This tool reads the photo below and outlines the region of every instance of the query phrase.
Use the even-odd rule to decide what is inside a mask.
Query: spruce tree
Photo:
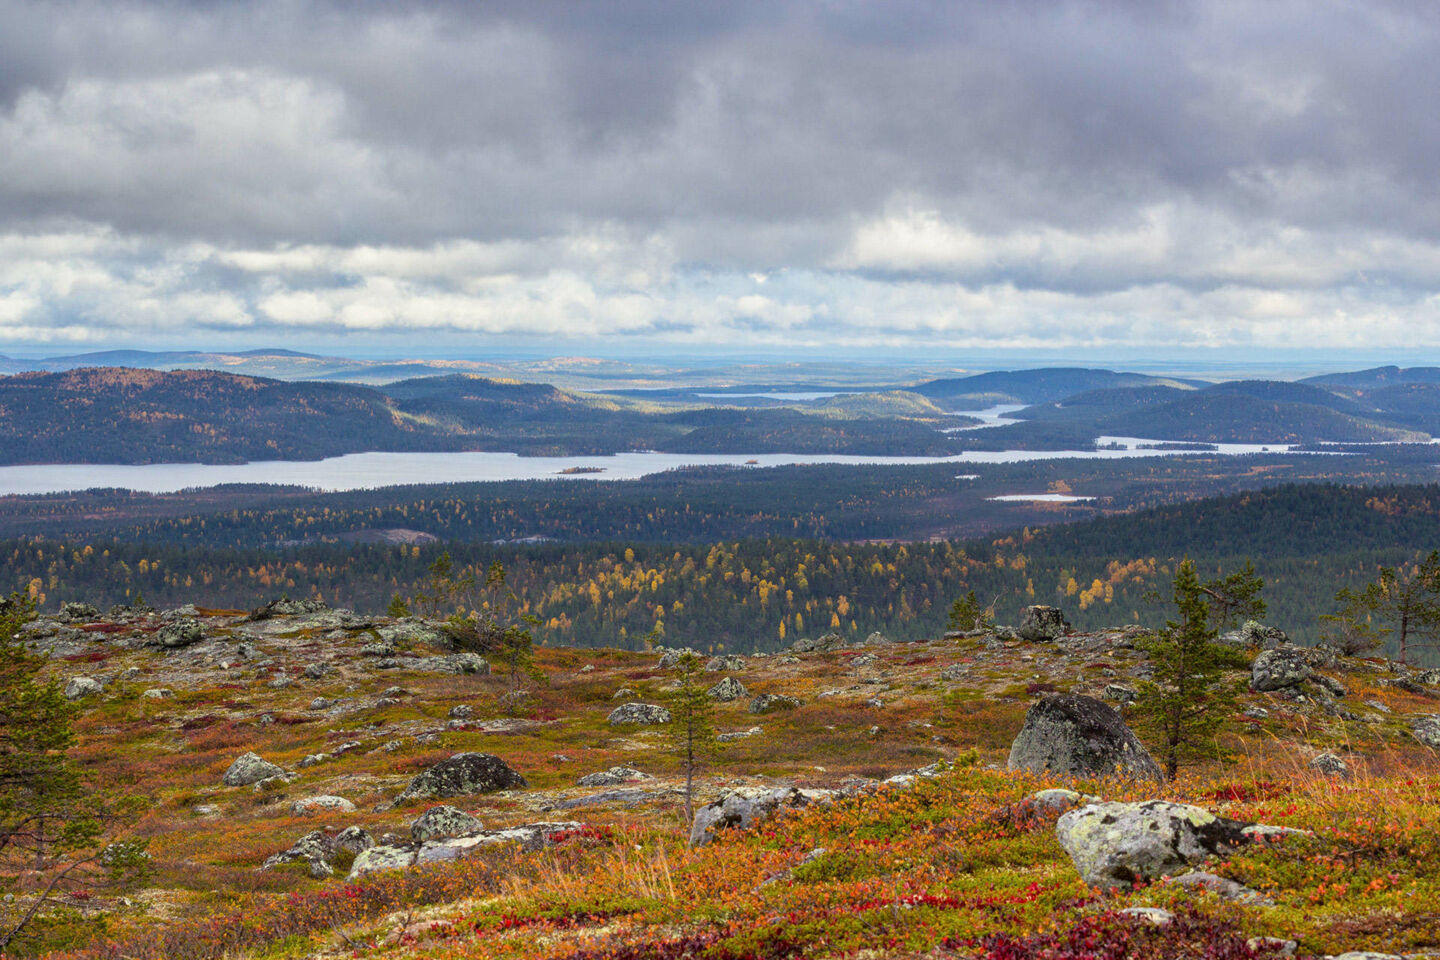
[[[1167,776],[1173,778],[1183,763],[1220,756],[1216,736],[1233,709],[1239,686],[1225,679],[1224,671],[1245,666],[1244,657],[1237,651],[1214,642],[1217,632],[1210,626],[1207,596],[1188,558],[1177,567],[1173,582],[1174,598],[1178,619],[1169,621],[1160,635],[1137,644],[1148,653],[1153,667],[1152,679],[1141,683],[1133,710],[1138,725],[1159,747],[1160,758]]]
[[[0,878],[1,890],[24,872],[39,886],[34,892],[22,891],[0,903],[0,957],[10,950],[35,919],[60,893],[108,879],[116,880],[141,874],[147,865],[142,843],[103,843],[104,832],[124,815],[138,813],[135,802],[115,804],[87,786],[67,752],[74,744],[72,722],[76,707],[65,699],[58,681],[38,679],[45,659],[27,650],[18,637],[19,628],[35,615],[33,602],[18,593],[0,600]]]
[[[669,698],[671,747],[685,771],[685,821],[687,825],[693,822],[694,775],[705,761],[712,757],[717,746],[713,722],[713,704],[703,683],[700,660],[693,652],[686,652],[677,661],[678,686]]]

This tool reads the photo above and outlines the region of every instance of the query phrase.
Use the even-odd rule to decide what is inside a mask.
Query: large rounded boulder
[[[1052,606],[1042,605],[1034,605],[1024,608],[1020,625],[1016,632],[1020,638],[1034,642],[1046,642],[1055,640],[1069,632],[1071,627],[1060,609]]]
[[[1074,777],[1118,777],[1131,780],[1160,782],[1164,778],[1160,768],[1114,709],[1094,698],[1069,694],[1056,694],[1044,698],[1033,705],[1027,713],[1023,727],[1013,742],[1008,764],[1010,770]]]
[[[1289,645],[1263,651],[1253,661],[1252,667],[1251,688],[1259,692],[1270,692],[1296,686],[1311,678],[1313,672],[1308,660],[1299,649]]]
[[[403,802],[419,799],[443,798],[472,795],[528,786],[525,779],[499,758],[491,754],[467,752],[453,755],[415,776],[396,801]]]
[[[1137,803],[1108,802],[1091,804],[1061,815],[1056,826],[1056,836],[1086,883],[1098,887],[1125,887],[1188,871],[1193,865],[1211,856],[1227,854],[1249,842],[1244,823],[1215,816],[1202,808],[1160,800]]]

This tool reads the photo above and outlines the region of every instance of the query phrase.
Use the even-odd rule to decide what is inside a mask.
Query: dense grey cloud
[[[0,3],[0,342],[106,343],[251,338],[255,342],[422,330],[436,342],[486,333],[556,339],[649,338],[697,344],[1065,347],[1115,344],[1440,346],[1440,116],[1430,103],[1440,82],[1440,7],[1404,2],[865,2],[327,3]]]

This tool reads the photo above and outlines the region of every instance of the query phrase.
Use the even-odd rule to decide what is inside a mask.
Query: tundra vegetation
[[[12,956],[185,958],[476,957],[511,958],[1054,957],[1331,955],[1358,949],[1414,954],[1440,948],[1439,676],[1391,661],[1287,644],[1280,629],[1251,623],[1215,636],[1200,578],[1184,566],[1169,578],[1180,609],[1168,635],[1121,625],[1026,642],[1002,625],[970,635],[914,639],[804,635],[798,652],[709,659],[667,650],[535,646],[536,681],[515,710],[508,673],[475,661],[494,653],[456,649],[443,620],[359,614],[286,599],[259,611],[70,606],[14,627],[27,655],[47,657],[28,677],[52,714],[42,727],[71,734],[44,749],[88,790],[122,790],[144,800],[129,820],[103,823],[87,846],[142,840],[144,871],[49,897],[6,950]],[[1105,699],[1137,726],[1151,751],[1166,758],[1167,737],[1142,723],[1144,682],[1174,687],[1180,671],[1166,660],[1200,639],[1236,652],[1213,676],[1238,692],[1208,708],[1220,721],[1204,735],[1223,749],[1188,756],[1164,783],[1006,771],[1006,756],[1033,703],[1057,692]],[[1299,830],[1241,843],[1196,865],[1214,879],[1197,884],[1155,877],[1117,887],[1088,886],[1057,834],[1057,816],[1091,800],[1184,802],[1231,820]],[[697,693],[727,675],[742,680],[751,697],[791,696],[793,708],[753,714],[751,698],[702,704]],[[11,911],[40,902],[44,878],[29,856],[6,862]],[[691,789],[701,817],[725,802],[746,813],[693,847],[685,802]],[[702,766],[687,746],[706,723],[713,725],[715,748]],[[765,818],[754,812],[779,790],[779,806]]]

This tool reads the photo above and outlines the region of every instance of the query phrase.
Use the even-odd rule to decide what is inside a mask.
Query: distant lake
[[[1102,459],[1194,455],[1192,451],[1129,448],[1079,451],[973,451],[950,457],[861,456],[830,454],[680,454],[651,452],[579,457],[522,457],[513,453],[491,452],[430,453],[394,452],[359,453],[315,461],[270,461],[231,465],[177,464],[125,465],[75,464],[0,466],[0,495],[41,494],[97,488],[120,488],[156,493],[237,483],[261,483],[306,486],[329,492],[399,485],[547,479],[562,481],[593,480],[630,480],[682,467],[722,465],[759,468],[801,464],[877,465],[994,464],[1053,459]],[[1291,449],[1286,445],[1219,444],[1215,454],[1284,453]],[[1123,440],[1128,444],[1153,443],[1132,438],[1102,438],[1106,441]]]

